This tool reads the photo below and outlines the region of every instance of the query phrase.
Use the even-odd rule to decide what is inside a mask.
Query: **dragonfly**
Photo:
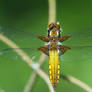
[[[90,29],[77,32],[76,32],[65,34],[65,36],[63,36],[61,28],[59,23],[58,22],[56,23],[52,23],[48,26],[47,33],[47,37],[46,34],[42,34],[42,35],[38,32],[33,33],[31,32],[27,32],[11,28],[10,28],[7,26],[1,26],[0,29],[0,34],[6,35],[5,36],[13,41],[23,50],[33,59],[34,59],[34,61],[38,60],[41,53],[39,52],[45,53],[49,58],[49,70],[50,80],[52,85],[55,90],[59,82],[60,76],[60,61],[69,62],[74,61],[78,62],[79,61],[86,61],[88,59],[92,59],[91,55],[92,53],[92,30]],[[1,41],[0,42],[0,58],[4,58],[11,59],[15,60],[20,61],[20,57],[15,53],[14,53],[13,49],[20,49],[18,48],[11,48],[7,46]],[[44,45],[42,41],[46,42],[46,44],[47,45],[43,46]],[[39,36],[40,35],[42,36]]]
[[[60,33],[61,31],[59,23],[51,23],[48,28],[48,37],[46,38],[47,37],[38,36],[39,39],[44,41],[47,42],[48,42],[46,46],[44,47],[38,48],[38,50],[42,51],[44,53],[49,56],[49,67],[50,79],[53,87],[55,90],[59,81],[60,75],[60,65],[59,56],[63,55],[67,50],[71,49],[71,48],[67,46],[63,46],[62,43],[64,41],[70,38],[72,36],[66,36],[61,38]]]

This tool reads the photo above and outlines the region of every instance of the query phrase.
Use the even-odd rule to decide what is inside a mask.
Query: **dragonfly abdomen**
[[[59,82],[60,72],[60,68],[59,55],[58,50],[50,50],[49,53],[50,60],[49,61],[49,70],[51,83],[54,89],[56,88]]]

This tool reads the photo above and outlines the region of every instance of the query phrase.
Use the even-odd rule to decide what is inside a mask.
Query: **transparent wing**
[[[20,50],[22,50],[24,54],[25,53],[26,55],[29,56],[33,61],[39,61],[40,55],[43,53],[38,50],[37,48],[9,48],[9,47],[7,47],[7,45],[1,42],[0,42],[1,46],[3,46],[3,49],[2,48],[0,48],[0,59],[5,58],[9,60],[16,60],[16,61],[21,61],[21,60],[24,61],[26,57],[25,57],[25,55],[22,55],[22,57],[18,54],[22,52]],[[2,44],[1,43],[2,43]],[[17,51],[17,52],[16,51]],[[17,53],[18,52],[18,53]]]
[[[4,43],[2,43],[4,42],[0,40],[0,58],[4,58],[11,59],[19,61],[21,58],[17,53],[16,54],[14,50],[19,50],[19,48],[21,49],[25,52],[26,52],[28,56],[30,56],[33,60],[34,58],[36,62],[37,61],[39,57],[39,55],[42,53],[36,49],[44,45],[44,42],[38,39],[37,36],[41,35],[42,36],[46,36],[46,34],[42,33],[41,34],[37,32],[34,31],[28,32],[23,31],[8,27],[9,26],[2,26],[4,27],[0,27],[0,33],[2,34],[6,37],[11,40],[19,46],[20,47],[18,48],[10,48],[9,46]]]
[[[91,54],[92,56],[92,29],[88,29],[90,30],[86,30],[84,31],[83,29],[83,31],[67,34],[65,35],[71,35],[71,38],[68,40],[64,42],[63,41],[63,45],[71,47],[71,50],[67,51],[62,57],[61,55],[61,61],[76,61],[76,62],[80,61],[84,61],[91,60],[92,58]]]
[[[71,47],[72,49],[68,51],[62,56],[61,55],[61,59],[59,60],[64,61],[78,61],[76,62],[80,61],[83,61],[92,59],[91,57],[92,51],[92,30],[90,29],[91,30],[87,30],[73,33],[67,34],[64,35],[71,35],[71,38],[68,40],[63,42],[63,45]],[[33,59],[35,59],[35,61],[37,61],[41,53],[41,52],[36,49],[40,47],[40,46],[44,46],[44,42],[39,40],[38,38],[37,40],[37,36],[38,36],[41,34],[36,32],[35,33],[29,32],[19,31],[11,28],[5,27],[1,27],[0,30],[0,32],[13,41],[24,51]],[[17,48],[6,49],[9,48],[7,45],[0,41],[0,57],[6,57],[12,59],[18,60],[19,61],[20,59],[19,55],[14,52],[14,49],[19,49]],[[42,33],[41,32],[42,36],[47,35],[43,33]]]
[[[45,43],[44,42],[37,38],[37,37],[41,35],[42,36],[46,36],[46,33],[41,33],[37,31],[33,31],[33,30],[29,32],[23,31],[24,30],[19,30],[12,28],[11,28],[7,26],[1,26],[0,29],[0,33],[7,37],[9,39],[16,43],[20,48],[24,48],[25,46],[25,48],[34,47],[32,48],[41,46]]]
[[[71,61],[75,62],[79,62],[83,61],[92,60],[92,46],[83,46],[85,47],[81,46],[83,47],[72,47],[72,49],[68,51],[63,55],[60,57],[60,60],[66,62],[71,62]]]
[[[77,47],[81,46],[85,47],[83,46],[92,46],[92,29],[87,29],[89,30],[85,30],[77,32],[76,32],[65,34],[66,35],[70,35],[72,37],[68,40],[63,42],[63,44],[70,46],[75,46],[75,47],[79,46]]]

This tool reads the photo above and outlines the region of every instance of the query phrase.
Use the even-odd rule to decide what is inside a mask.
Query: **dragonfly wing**
[[[20,60],[24,61],[26,57],[26,55],[30,57],[30,59],[36,62],[37,61],[38,63],[38,59],[39,60],[42,53],[36,49],[30,48],[19,48],[21,49],[17,48],[7,48],[0,50],[0,58],[7,58],[5,59],[11,60],[22,61]],[[22,57],[18,54],[21,53],[20,50],[24,51],[22,53],[22,54],[24,53],[27,54],[22,56]],[[18,53],[16,53],[17,50]]]
[[[68,52],[64,54],[62,59],[60,60],[65,61],[83,61],[92,57],[90,57],[92,50],[91,48],[92,44],[92,31],[90,30],[86,30],[88,31],[83,31],[75,33],[67,34],[71,36],[72,36],[71,39],[68,40],[63,42],[64,45],[67,46],[74,47],[71,50],[67,51]],[[37,35],[30,32],[28,33],[29,32],[19,31],[11,28],[5,27],[1,27],[0,29],[0,33],[1,33],[8,38],[14,42],[20,47],[18,48],[25,48],[27,49],[22,49],[32,58],[34,56],[41,55],[37,53],[41,53],[36,50],[33,49],[35,48],[39,48],[41,45],[41,48],[44,44],[41,40],[37,39],[37,36],[39,36],[39,34]],[[15,59],[16,56],[16,60],[19,60],[20,57],[14,52],[14,48],[11,50],[8,49],[8,51],[4,49],[9,48],[8,46],[4,44],[0,41],[0,50],[1,50],[0,54],[1,58],[2,56]],[[79,58],[76,58],[77,57]]]
[[[70,35],[72,37],[70,39],[64,42],[63,43],[63,44],[71,46],[92,46],[92,29],[87,29],[89,30],[85,30],[77,32],[66,34],[64,35]]]
[[[19,48],[13,48],[10,48],[7,44],[3,43],[4,42],[0,40],[0,58],[5,58],[14,60],[18,60],[18,62],[21,58],[15,51],[15,50],[19,50],[20,47],[20,49],[21,49],[25,52],[26,52],[29,57],[35,61],[37,61],[41,53],[39,50],[36,49],[39,48],[43,46],[44,44],[45,43],[36,37],[40,35],[40,33],[34,32],[36,33],[31,32],[27,32],[19,30],[17,30],[13,28],[11,28],[7,26],[1,26],[0,29],[0,33],[4,35],[6,37],[8,38],[6,39],[9,39],[14,42],[14,43],[18,45]],[[43,35],[41,36],[44,36],[44,32]]]
[[[69,35],[72,37],[68,40],[63,42],[63,45],[71,47],[71,49],[67,51],[64,55],[61,56],[61,61],[67,61],[65,62],[70,61],[77,61],[75,62],[84,61],[91,60],[92,58],[91,54],[92,56],[92,29],[88,30],[72,33],[68,34],[66,34],[66,36]]]
[[[44,45],[44,42],[37,38],[37,37],[41,35],[40,33],[36,32],[33,33],[33,31],[31,32],[27,32],[20,30],[19,30],[5,26],[1,26],[0,29],[0,33],[7,37],[9,39],[16,43],[16,44],[22,48],[26,47],[24,48],[28,47],[26,48],[33,47],[39,47]],[[46,35],[43,33],[42,33],[43,35],[42,36]]]
[[[87,46],[83,47],[84,46],[80,47],[76,47],[75,49],[75,47],[71,50],[66,52],[65,54],[61,56],[61,61],[69,62],[73,61],[74,62],[79,62],[83,61],[92,60],[92,46]]]

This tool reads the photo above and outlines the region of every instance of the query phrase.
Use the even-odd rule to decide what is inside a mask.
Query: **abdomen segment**
[[[49,53],[49,70],[51,83],[54,89],[56,88],[59,82],[60,72],[60,65],[59,58],[59,54],[58,50],[50,50]]]

